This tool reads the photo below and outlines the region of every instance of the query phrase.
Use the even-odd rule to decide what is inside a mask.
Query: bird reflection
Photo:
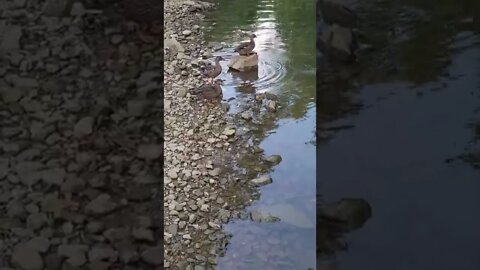
[[[256,86],[255,88],[254,82],[258,80],[259,79],[258,70],[256,67],[255,69],[247,71],[242,72],[238,72],[230,70],[229,72],[233,78],[234,80],[239,82],[235,88],[237,92],[239,92],[249,94],[254,94],[256,91]]]

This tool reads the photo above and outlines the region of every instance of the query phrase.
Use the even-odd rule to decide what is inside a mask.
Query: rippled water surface
[[[315,118],[315,2],[310,0],[251,0],[241,1],[219,0],[217,9],[207,17],[206,25],[210,25],[210,31],[207,36],[208,41],[220,44],[222,48],[213,55],[223,55],[223,73],[218,77],[224,80],[224,100],[230,100],[231,113],[238,113],[244,110],[256,93],[271,93],[277,95],[278,103],[282,106],[279,110],[260,122],[260,129],[254,135],[267,155],[277,154],[282,156],[282,161],[271,174],[274,183],[260,188],[260,198],[249,207],[248,211],[257,210],[273,214],[281,220],[273,223],[261,223],[250,220],[233,220],[224,226],[227,231],[233,235],[224,257],[217,258],[218,269],[306,269],[315,267],[315,146],[310,142],[314,140]],[[243,31],[256,33],[256,51],[259,58],[258,70],[250,72],[234,73],[228,71],[227,65],[233,54],[233,48],[240,42],[248,39]]]
[[[358,1],[354,6],[362,20],[363,41],[373,45],[373,50],[362,55],[358,64],[351,67],[326,70],[319,75],[319,128],[323,143],[318,146],[318,162],[319,182],[316,187],[325,203],[347,197],[364,198],[371,206],[374,214],[364,227],[346,236],[348,249],[328,256],[324,253],[321,260],[336,260],[339,266],[333,269],[351,270],[360,269],[378,270],[391,269],[423,270],[428,269],[444,270],[457,269],[471,270],[480,269],[480,211],[480,172],[473,165],[479,166],[478,150],[480,93],[480,33],[479,1],[458,0],[426,1],[406,1]],[[334,129],[342,126],[350,129]]]

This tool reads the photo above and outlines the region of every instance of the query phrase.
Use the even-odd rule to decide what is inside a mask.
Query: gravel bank
[[[51,15],[59,15],[65,10],[60,1],[1,1],[0,6],[0,166],[0,269],[160,269],[163,260],[160,255],[162,250],[161,184],[162,128],[160,124],[163,116],[161,84],[162,52],[158,44],[139,39],[134,24],[123,21],[116,9],[101,11],[85,9],[81,4],[75,3],[63,18],[42,16],[42,11]]]
[[[207,10],[214,8],[212,3],[202,2],[167,0],[165,4],[165,164],[164,210],[165,216],[165,267],[171,269],[214,269],[216,255],[223,253],[222,249],[228,241],[228,237],[222,229],[222,224],[226,223],[232,218],[250,218],[242,209],[250,203],[254,194],[256,182],[250,181],[260,172],[267,172],[270,165],[261,158],[261,149],[253,143],[247,143],[249,130],[244,123],[252,120],[244,114],[231,115],[227,113],[229,105],[225,103],[209,108],[187,92],[203,84],[198,69],[199,63],[207,59],[211,61],[215,45],[205,43],[202,38],[203,30],[201,23]],[[242,161],[256,166],[254,172],[239,168]],[[252,96],[252,102],[261,107],[262,98]]]

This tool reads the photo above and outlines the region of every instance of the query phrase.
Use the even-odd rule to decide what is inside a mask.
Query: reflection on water
[[[319,75],[319,110],[319,137],[324,139],[319,146],[317,160],[320,179],[316,188],[325,201],[334,201],[346,196],[363,198],[371,204],[374,214],[364,227],[347,236],[349,250],[335,253],[337,269],[407,269],[411,270],[436,269],[480,269],[480,261],[477,254],[480,249],[480,215],[478,211],[480,200],[480,172],[456,159],[477,146],[472,141],[472,131],[468,124],[477,119],[480,91],[480,21],[478,15],[480,2],[468,0],[416,1],[357,1],[354,6],[362,21],[362,41],[370,44],[375,49],[362,55],[357,66],[329,69]]]
[[[220,0],[216,10],[207,18],[215,23],[207,37],[210,42],[222,44],[222,49],[213,54],[227,59],[222,63],[224,70],[219,77],[226,81],[223,87],[225,100],[235,98],[231,103],[231,113],[237,113],[249,108],[255,94],[264,93],[275,94],[281,107],[276,113],[263,113],[255,124],[253,137],[260,142],[266,156],[276,154],[282,156],[282,162],[276,166],[271,174],[274,183],[260,188],[261,197],[247,209],[248,212],[255,211],[280,218],[280,222],[261,222],[249,220],[234,220],[224,226],[226,230],[232,234],[225,256],[217,258],[218,269],[289,269],[315,269],[315,147],[307,142],[312,141],[312,133],[315,129],[315,49],[314,45],[315,35],[315,2],[310,0],[254,0],[238,1]],[[252,32],[257,36],[255,49],[259,58],[258,70],[243,73],[228,71],[227,66],[229,59],[234,56],[233,49],[238,43],[247,39],[246,32]]]

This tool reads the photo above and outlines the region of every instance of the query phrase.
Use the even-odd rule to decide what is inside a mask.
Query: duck
[[[214,101],[212,100],[217,100],[223,97],[223,95],[221,85],[223,84],[223,80],[222,79],[218,79],[212,84],[207,84],[203,85],[200,87],[189,92],[193,95],[200,96],[209,102]]]
[[[220,63],[223,59],[221,56],[217,56],[215,59],[215,65],[207,64],[206,66],[202,67],[201,68],[201,73],[203,77],[207,77],[209,78],[207,82],[207,83],[211,84],[214,78],[215,78],[221,74],[222,70]]]
[[[256,36],[255,34],[251,34],[250,37],[250,41],[239,44],[234,50],[234,52],[238,52],[241,55],[246,55],[244,56],[250,55],[255,47],[255,43],[254,38],[256,38]]]

